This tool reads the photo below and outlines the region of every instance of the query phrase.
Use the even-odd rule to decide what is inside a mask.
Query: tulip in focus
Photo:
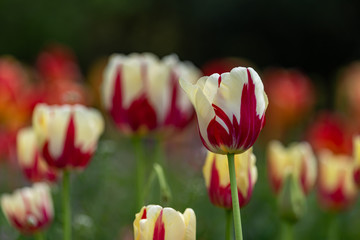
[[[163,208],[157,205],[149,205],[142,208],[139,213],[136,214],[135,219],[133,224],[134,230],[134,240],[196,240],[196,218],[195,214],[193,210],[189,208],[185,210],[183,214],[171,208]]]
[[[304,194],[308,194],[313,187],[315,183],[317,170],[316,165],[316,160],[313,152],[310,145],[306,142],[296,143],[291,144],[287,149],[278,141],[273,140],[269,143],[267,151],[268,173],[271,185],[275,193],[279,194],[284,185],[285,180],[288,175],[294,175],[300,184],[302,190]]]
[[[329,210],[343,210],[351,206],[355,201],[358,192],[354,178],[354,163],[352,158],[346,155],[336,155],[328,151],[324,151],[319,154],[319,164],[318,191],[318,199],[322,207]]]
[[[234,153],[236,154],[244,152],[254,144],[265,122],[265,112],[268,105],[268,101],[259,75],[251,68],[237,67],[226,73],[202,77],[195,83],[183,78],[180,80],[180,84],[187,94],[193,104],[197,114],[200,136],[204,145],[209,151],[220,154]]]
[[[232,203],[230,181],[227,157],[226,155],[215,154],[209,151],[207,157],[203,170],[203,173],[210,200],[215,206],[221,207],[227,209],[232,209]],[[245,206],[250,200],[257,178],[256,157],[252,152],[252,148],[251,148],[242,154],[238,154],[234,156],[235,164],[235,168],[238,192],[239,202],[240,207]]]
[[[50,106],[43,104],[36,105],[33,115],[33,126],[37,136],[38,144],[41,154],[49,166],[61,169],[82,169],[86,167],[90,160],[97,146],[97,142],[104,129],[104,121],[100,113],[95,109],[89,108],[79,105]]]
[[[104,106],[109,112],[117,127],[125,133],[136,134],[144,134],[170,128],[181,129],[187,125],[193,117],[193,109],[190,102],[185,95],[179,88],[178,81],[180,77],[193,81],[199,77],[199,71],[192,64],[179,62],[175,55],[168,56],[160,61],[155,55],[149,54],[133,54],[126,56],[117,54],[111,56],[108,64],[104,72],[104,78],[102,86],[102,95]]]
[[[40,155],[37,148],[37,142],[35,131],[31,128],[24,128],[19,131],[17,137],[17,158],[20,166],[28,180],[35,182],[45,181],[54,182],[57,180],[57,172],[53,169],[49,167],[45,161]]]
[[[53,218],[54,213],[53,209],[53,205],[49,186],[43,183],[37,183],[30,187],[26,187],[15,191],[12,195],[4,194],[1,198],[1,205],[3,212],[5,216],[12,226],[19,230],[21,233],[28,234],[33,234],[43,230],[49,225]]]

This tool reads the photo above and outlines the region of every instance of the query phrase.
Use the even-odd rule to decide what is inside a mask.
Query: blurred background
[[[175,52],[181,60],[191,61],[206,74],[230,70],[234,66],[242,65],[254,67],[261,74],[270,102],[267,117],[267,125],[255,147],[259,176],[251,201],[242,211],[244,239],[278,239],[281,225],[277,210],[276,196],[271,190],[268,180],[266,164],[266,147],[269,140],[278,139],[285,143],[307,139],[315,149],[328,148],[337,153],[352,155],[352,136],[359,132],[360,109],[358,105],[360,93],[360,54],[360,1],[326,0],[313,1],[305,0],[282,1],[254,0],[192,1],[132,0],[46,1],[0,0],[0,54],[3,62],[0,66],[0,110],[1,114],[0,143],[1,166],[0,171],[0,193],[12,191],[16,188],[29,184],[16,165],[14,145],[17,129],[30,124],[32,109],[37,102],[58,103],[80,103],[101,108],[98,90],[107,57],[113,53],[151,52],[161,57]],[[137,211],[132,200],[135,193],[131,183],[135,181],[134,156],[130,139],[115,132],[112,122],[107,121],[107,130],[89,167],[81,174],[73,176],[74,239],[131,239],[134,215]],[[164,144],[164,155],[168,179],[173,195],[171,206],[180,211],[190,206],[195,210],[198,220],[197,239],[219,240],[223,238],[225,213],[209,203],[201,170],[206,154],[198,137],[193,137],[197,127],[194,121],[188,128]],[[330,225],[328,211],[321,210],[316,200],[316,193],[312,192],[308,198],[308,211],[295,227],[295,239],[325,239]],[[340,239],[360,239],[360,206],[355,201],[349,210],[338,212]],[[0,220],[0,240],[16,239],[17,234],[6,222],[3,215]],[[59,239],[61,235],[61,218],[57,216],[48,233],[51,239]],[[146,202],[160,203],[159,190],[155,185]],[[74,83],[53,83],[52,78],[58,78],[57,74],[74,79]],[[55,187],[54,193],[55,205],[60,209],[59,192]],[[70,70],[60,71],[63,62],[71,62]],[[147,140],[148,153],[153,153],[154,141]]]

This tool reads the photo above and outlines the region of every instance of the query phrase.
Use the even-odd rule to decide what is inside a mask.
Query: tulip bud
[[[268,103],[267,97],[264,91],[264,87],[258,74],[251,68],[237,67],[226,73],[220,74],[214,74],[200,78],[197,82],[193,83],[185,79],[180,79],[180,83],[190,99],[197,113],[200,136],[204,145],[209,151],[220,154],[234,153],[236,154],[244,152],[254,144],[265,122],[265,113]]]
[[[185,210],[183,214],[171,208],[163,208],[157,205],[149,205],[142,208],[139,213],[135,214],[135,219],[133,223],[134,231],[134,240],[196,240],[196,218],[195,214],[193,210],[189,208]]]
[[[301,188],[304,194],[308,194],[314,185],[316,178],[316,160],[311,148],[309,144],[305,142],[299,143],[295,143],[291,144],[287,149],[278,141],[273,140],[269,143],[267,151],[268,173],[271,185],[275,193],[279,193],[283,187],[285,179],[290,175],[294,175],[301,185]]]
[[[17,156],[19,164],[25,175],[30,181],[35,182],[44,181],[55,182],[57,179],[57,172],[53,169],[49,168],[49,167],[45,161],[40,155],[37,148],[36,135],[32,128],[24,128],[19,131],[17,135]]]
[[[38,144],[41,153],[49,166],[61,169],[66,168],[73,168],[82,169],[86,167],[97,146],[97,142],[99,137],[103,131],[104,127],[104,122],[102,116],[97,110],[78,105],[49,106],[44,104],[40,104],[36,106],[33,115],[33,125],[37,136]]]
[[[348,156],[344,155],[335,155],[329,151],[324,151],[319,154],[319,167],[318,190],[318,199],[322,207],[326,209],[333,210],[342,210],[348,208],[352,204],[353,204],[357,195],[357,190],[353,175],[354,171],[354,163],[352,158]]]
[[[179,89],[178,78],[183,77],[192,81],[199,77],[199,72],[191,63],[180,63],[175,55],[167,56],[161,62],[155,55],[149,54],[133,54],[126,56],[117,54],[110,57],[109,62],[104,72],[104,79],[102,87],[102,95],[104,106],[109,112],[118,128],[125,133],[132,134],[143,134],[168,127],[179,129],[187,125],[193,116],[193,109],[190,102]]]
[[[216,206],[228,209],[232,209],[232,201],[230,183],[230,178],[229,174],[227,156],[208,152],[205,164],[203,168],[203,173],[210,201]],[[250,200],[257,178],[256,157],[252,152],[252,148],[245,152],[234,156],[236,177],[237,183],[239,203],[240,207],[245,206]]]
[[[27,234],[32,234],[42,230],[48,226],[52,220],[54,215],[53,210],[53,205],[49,187],[43,183],[35,183],[31,188],[27,187],[15,191],[12,195],[4,194],[1,199],[1,206],[5,216],[12,226],[19,230],[21,232]]]
[[[280,212],[280,216],[287,221],[293,223],[297,221],[302,217],[305,212],[306,206],[306,200],[305,195],[302,189],[298,178],[293,174],[288,174],[284,180],[284,184],[279,195],[278,202]]]

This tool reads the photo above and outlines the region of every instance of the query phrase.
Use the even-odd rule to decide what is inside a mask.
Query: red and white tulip
[[[136,134],[142,134],[170,128],[180,129],[187,125],[193,117],[194,112],[190,102],[182,91],[180,91],[178,81],[180,77],[193,81],[200,76],[199,72],[192,64],[179,62],[175,55],[167,56],[163,60],[159,60],[155,55],[149,54],[132,54],[128,56],[117,54],[111,56],[104,73],[104,78],[102,88],[102,95],[104,106],[109,112],[117,127],[125,133]]]
[[[25,175],[27,179],[33,182],[47,181],[52,182],[56,182],[58,175],[56,171],[48,166],[48,165],[45,161],[41,156],[38,150],[36,135],[32,128],[24,128],[19,131],[17,135],[17,157],[19,164]]]
[[[134,240],[196,240],[196,218],[195,214],[193,210],[189,208],[185,210],[183,214],[171,208],[163,208],[157,205],[149,205],[142,208],[139,213],[136,214],[135,219],[133,223],[134,231]]]
[[[269,143],[267,151],[268,173],[271,185],[275,193],[279,194],[283,186],[287,176],[292,175],[297,179],[301,187],[304,194],[308,194],[314,186],[316,179],[317,174],[316,159],[310,145],[306,142],[296,143],[291,144],[290,146],[286,148],[278,141],[273,140]]]
[[[197,114],[199,130],[202,141],[206,148],[212,152],[220,154],[235,153],[235,154],[244,152],[254,144],[265,122],[265,113],[268,103],[263,84],[258,74],[251,68],[236,67],[229,72],[221,74],[214,74],[200,78],[197,82],[192,82],[184,78],[180,78],[180,84],[187,94],[191,101]]]
[[[30,187],[26,187],[15,191],[12,195],[4,194],[1,198],[1,205],[3,212],[5,216],[12,226],[13,226],[21,232],[27,234],[31,234],[35,233],[44,229],[49,225],[53,218],[54,214],[53,205],[49,186],[43,183],[37,183]]]
[[[203,169],[203,173],[210,201],[216,206],[228,209],[232,209],[232,203],[230,183],[230,178],[229,174],[227,156],[219,154],[215,154],[209,151]],[[239,203],[240,207],[245,206],[250,200],[257,178],[256,157],[252,152],[252,148],[243,153],[234,156],[236,177],[238,192]]]
[[[82,169],[86,167],[96,149],[98,140],[104,129],[104,121],[100,113],[95,109],[89,108],[79,105],[74,105],[50,106],[43,104],[36,105],[33,115],[33,126],[36,133],[41,154],[49,166],[61,169],[68,168]]]
[[[318,191],[318,199],[322,207],[326,209],[333,210],[341,210],[345,209],[349,207],[355,202],[358,191],[354,178],[354,164],[353,160],[350,156],[344,155],[335,155],[329,151],[324,151],[319,154],[319,164]]]

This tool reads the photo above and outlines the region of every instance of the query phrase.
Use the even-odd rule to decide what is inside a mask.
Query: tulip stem
[[[292,240],[293,238],[293,224],[286,221],[282,221],[281,226],[282,224],[281,229],[281,239],[284,240]]]
[[[328,229],[328,240],[338,240],[338,238],[339,224],[338,219],[336,214],[331,214],[330,219],[330,225]]]
[[[231,240],[232,238],[231,234],[232,232],[232,213],[231,209],[227,209],[225,210],[226,216],[226,221],[225,238],[227,240]]]
[[[228,158],[229,172],[230,177],[231,193],[232,198],[233,214],[234,221],[235,235],[235,239],[237,240],[241,240],[243,239],[242,232],[241,219],[239,202],[238,198],[238,194],[235,169],[234,157],[234,153],[229,153],[227,154]]]
[[[63,219],[63,239],[66,240],[71,240],[71,216],[70,197],[70,172],[66,169],[63,173],[63,186],[62,199]]]
[[[44,240],[45,239],[43,233],[41,232],[39,232],[35,234],[35,239],[38,240]]]
[[[137,212],[142,207],[144,199],[143,191],[144,177],[144,148],[143,150],[142,140],[140,136],[134,136],[133,138],[133,142],[136,158],[136,178],[137,176],[136,183],[136,204]]]

